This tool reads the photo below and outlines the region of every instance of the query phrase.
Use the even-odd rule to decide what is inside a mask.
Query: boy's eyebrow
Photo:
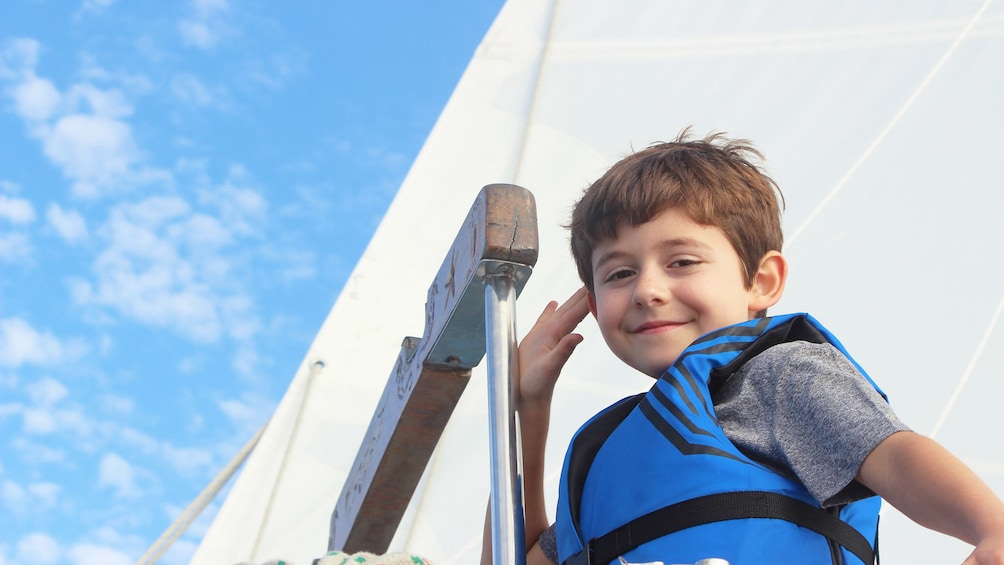
[[[687,246],[692,247],[697,247],[701,249],[708,250],[712,249],[712,246],[701,240],[688,237],[680,237],[666,240],[660,243],[660,247],[666,248],[681,247]],[[628,256],[630,256],[630,253],[617,249],[610,249],[600,255],[594,263],[593,269],[598,268],[608,261]]]

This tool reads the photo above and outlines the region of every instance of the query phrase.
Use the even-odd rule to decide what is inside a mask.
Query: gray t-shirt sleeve
[[[716,411],[726,435],[744,452],[778,471],[794,476],[803,483],[821,505],[830,506],[854,501],[874,494],[854,479],[867,455],[882,441],[895,432],[909,429],[898,418],[883,398],[847,358],[831,345],[802,342],[789,342],[772,347],[752,359],[731,378],[716,397]]]
[[[553,524],[543,532],[538,538],[538,543],[545,556],[553,563],[558,563],[558,554],[555,525]]]

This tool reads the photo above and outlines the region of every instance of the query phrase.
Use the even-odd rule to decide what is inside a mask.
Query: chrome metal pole
[[[521,455],[518,425],[515,409],[517,375],[515,325],[515,307],[516,303],[515,274],[511,266],[501,264],[496,272],[485,276],[485,304],[488,371],[489,431],[491,458],[491,478],[492,552],[494,565],[524,565],[526,556]]]

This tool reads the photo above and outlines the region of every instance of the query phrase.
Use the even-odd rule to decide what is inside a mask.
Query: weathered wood
[[[486,354],[483,274],[487,262],[506,262],[531,267],[537,262],[538,244],[535,203],[531,192],[514,185],[492,184],[481,190],[427,294],[425,327],[422,338],[406,338],[333,513],[329,538],[329,550],[385,552],[389,545],[440,436],[469,379],[472,369]],[[517,292],[525,282],[525,276],[517,281]]]

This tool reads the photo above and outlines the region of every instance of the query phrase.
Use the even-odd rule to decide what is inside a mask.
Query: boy
[[[730,141],[718,134],[692,141],[685,130],[674,142],[656,145],[624,159],[588,188],[574,209],[570,226],[572,252],[584,286],[560,307],[551,302],[519,346],[520,400],[528,563],[691,563],[706,557],[724,557],[732,563],[874,563],[879,494],[914,521],[977,546],[965,563],[1004,563],[1004,503],[968,469],[933,441],[909,431],[890,410],[882,394],[827,330],[807,315],[762,317],[781,297],[787,277],[776,185],[750,161],[761,156],[746,141]],[[574,437],[563,467],[556,525],[549,529],[543,494],[543,461],[553,388],[562,367],[583,337],[571,332],[589,312],[595,317],[607,346],[628,365],[657,379],[649,393],[620,401],[592,419]],[[490,562],[488,527],[482,563]]]

